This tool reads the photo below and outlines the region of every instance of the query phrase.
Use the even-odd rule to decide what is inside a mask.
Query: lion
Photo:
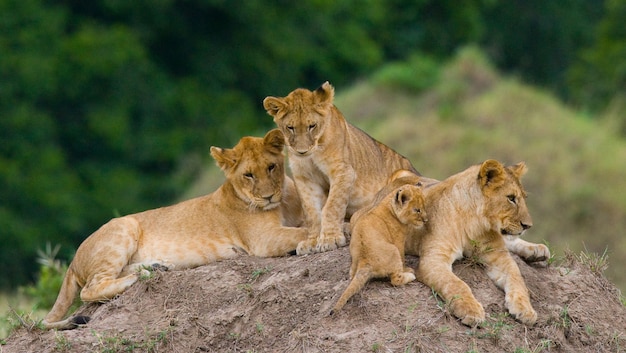
[[[346,244],[346,238],[343,233],[343,222],[359,209],[370,203],[376,192],[384,186],[393,172],[399,169],[407,169],[419,175],[409,160],[346,121],[343,115],[333,104],[334,88],[326,81],[322,86],[314,91],[300,88],[293,91],[283,98],[268,96],[263,100],[264,107],[284,134],[288,152],[290,166],[297,190],[301,198],[308,227],[310,231],[309,238],[298,245],[297,254],[329,251]]]
[[[307,238],[308,229],[283,226],[281,220],[298,224],[297,216],[302,214],[294,184],[284,175],[284,137],[279,129],[268,131],[264,138],[244,137],[231,150],[211,146],[210,153],[224,173],[227,180],[211,194],[189,200],[167,207],[155,209],[111,220],[87,238],[79,247],[67,271],[58,297],[53,307],[43,321],[44,327],[51,329],[70,329],[87,322],[89,318],[79,316],[62,320],[80,288],[80,297],[83,302],[106,301],[123,292],[138,280],[140,273],[148,268],[169,269],[187,269],[207,264],[222,259],[232,258],[243,253],[253,256],[268,257],[284,256],[294,251],[299,243]]]
[[[406,236],[414,229],[422,227],[428,221],[424,206],[424,197],[420,186],[410,185],[401,186],[390,192],[381,190],[385,195],[375,206],[357,211],[353,217],[352,226],[352,237],[350,241],[350,252],[352,260],[350,271],[351,281],[331,311],[330,316],[342,309],[349,299],[364,287],[371,278],[389,277],[393,286],[401,286],[416,279],[413,269],[404,266],[404,249]]]
[[[533,223],[525,202],[526,194],[519,179],[528,171],[524,162],[506,167],[496,160],[487,160],[481,164],[473,166],[438,183],[425,187],[424,192],[429,221],[426,225],[409,236],[405,248],[406,253],[419,256],[420,260],[416,273],[417,280],[432,288],[448,303],[451,313],[467,326],[477,326],[485,320],[485,313],[481,304],[475,299],[469,286],[456,276],[452,271],[453,262],[464,257],[470,257],[485,267],[488,276],[505,292],[505,306],[513,317],[527,325],[535,325],[537,315],[530,302],[529,293],[518,267],[510,253],[515,253],[526,261],[545,261],[550,258],[550,252],[546,245],[527,242],[519,238]]]

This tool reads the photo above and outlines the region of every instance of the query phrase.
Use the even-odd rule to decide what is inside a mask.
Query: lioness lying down
[[[233,149],[211,148],[211,154],[225,174],[226,180],[215,192],[171,206],[147,211],[111,220],[87,238],[80,246],[66,273],[59,295],[52,309],[42,322],[46,328],[67,329],[86,322],[89,318],[77,317],[61,320],[69,308],[77,292],[81,288],[80,297],[84,302],[108,300],[121,293],[138,280],[138,274],[148,266],[166,267],[170,269],[185,269],[199,266],[221,259],[234,257],[241,252],[260,257],[284,256],[295,250],[298,244],[307,238],[308,229],[282,226],[281,217],[287,223],[297,223],[301,215],[301,207],[292,181],[284,175],[284,138],[279,129],[273,129],[263,138],[243,137]]]
[[[485,313],[481,304],[475,299],[469,286],[452,272],[452,265],[455,260],[470,256],[483,265],[488,275],[505,293],[505,305],[509,313],[524,324],[533,325],[536,321],[537,315],[530,302],[529,294],[519,269],[509,252],[513,252],[527,261],[546,261],[551,255],[546,245],[529,243],[518,237],[533,224],[525,202],[526,195],[519,178],[527,171],[524,163],[506,167],[494,160],[488,160],[479,165],[473,166],[438,183],[425,187],[424,191],[429,222],[407,238],[406,253],[420,256],[420,260],[416,274],[417,279],[433,289],[449,303],[451,312],[466,325],[474,326],[484,321]]]

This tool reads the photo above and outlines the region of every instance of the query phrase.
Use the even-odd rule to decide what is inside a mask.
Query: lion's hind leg
[[[115,219],[106,224],[86,240],[77,253],[75,260],[80,258],[80,263],[90,264],[77,270],[82,273],[82,278],[85,278],[85,284],[80,293],[81,300],[87,302],[108,300],[123,292],[138,280],[138,273],[128,273],[125,269],[137,251],[138,242],[142,234],[142,230],[138,221],[132,217],[125,217]],[[81,252],[83,245],[85,249]]]

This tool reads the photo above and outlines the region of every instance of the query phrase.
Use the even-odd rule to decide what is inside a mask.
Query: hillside
[[[43,352],[369,352],[626,352],[626,307],[620,302],[618,290],[602,276],[571,254],[561,265],[548,268],[533,268],[516,259],[530,290],[532,303],[540,316],[535,327],[526,327],[505,314],[503,293],[488,279],[480,266],[467,262],[458,262],[453,269],[470,287],[487,312],[488,319],[483,328],[470,329],[448,314],[445,306],[427,287],[416,281],[402,288],[394,288],[386,281],[371,282],[347,304],[343,311],[331,317],[328,312],[347,284],[350,259],[347,247],[331,252],[306,256],[270,259],[246,257],[215,263],[192,270],[157,273],[150,279],[141,281],[117,298],[102,305],[91,304],[79,310],[94,317],[86,327],[68,331],[48,331],[17,329],[0,350],[6,353]],[[417,264],[417,258],[407,257],[412,266]]]

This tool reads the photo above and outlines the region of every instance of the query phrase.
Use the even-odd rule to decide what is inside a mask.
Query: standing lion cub
[[[108,300],[121,293],[138,280],[139,273],[146,267],[154,266],[181,269],[197,267],[220,259],[231,258],[243,252],[253,256],[269,257],[286,255],[308,236],[308,229],[282,226],[281,221],[296,223],[301,211],[293,184],[284,174],[283,136],[279,129],[273,129],[263,138],[243,137],[233,149],[211,148],[211,154],[225,174],[226,180],[215,192],[171,206],[147,211],[111,220],[87,238],[79,247],[67,271],[57,301],[42,323],[47,328],[68,329],[87,322],[90,318],[78,317],[61,320],[68,310],[80,288],[80,298],[86,302]]]
[[[266,97],[263,103],[265,108],[284,135],[288,147],[289,161],[298,192],[301,198],[310,233],[309,238],[298,245],[297,254],[304,254],[332,250],[347,243],[342,230],[343,222],[359,209],[370,203],[377,191],[383,187],[393,172],[399,169],[405,169],[418,173],[407,159],[346,121],[342,114],[333,104],[334,88],[326,81],[322,86],[314,91],[303,89],[296,89],[284,97]]]
[[[416,279],[413,269],[404,266],[405,246],[406,237],[416,229],[424,226],[427,221],[427,215],[424,208],[424,200],[418,176],[414,175],[418,185],[403,185],[410,176],[402,178],[405,174],[400,174],[399,186],[390,192],[386,187],[378,195],[385,195],[379,202],[371,207],[359,211],[352,217],[352,237],[350,243],[350,251],[352,262],[350,270],[351,281],[330,313],[332,315],[341,309],[351,297],[364,287],[371,278],[384,277],[389,276],[393,286],[401,286]],[[412,174],[406,170],[400,172]]]

